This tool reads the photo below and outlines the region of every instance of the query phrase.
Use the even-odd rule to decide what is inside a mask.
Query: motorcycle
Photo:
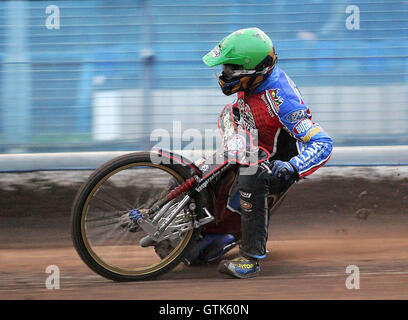
[[[93,172],[77,192],[71,211],[71,233],[74,246],[82,261],[95,272],[104,277],[116,281],[136,281],[153,279],[173,269],[181,262],[189,264],[188,256],[195,243],[201,238],[204,232],[213,232],[221,227],[224,232],[235,232],[237,240],[224,248],[224,253],[239,244],[240,222],[239,209],[234,210],[230,204],[237,193],[236,183],[239,169],[249,170],[269,159],[270,153],[265,149],[256,145],[256,134],[246,129],[231,105],[226,105],[218,118],[218,126],[222,139],[221,146],[210,156],[194,162],[176,153],[160,148],[155,148],[149,152],[136,152],[120,156],[106,163]],[[268,196],[269,212],[276,210],[289,188],[279,194]],[[228,223],[232,230],[228,230]]]

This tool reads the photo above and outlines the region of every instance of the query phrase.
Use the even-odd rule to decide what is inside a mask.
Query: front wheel
[[[148,235],[137,225],[129,229],[123,222],[124,216],[126,220],[132,212],[146,210],[177,186],[190,177],[188,170],[180,165],[155,164],[150,161],[150,152],[137,152],[115,158],[95,171],[80,189],[74,201],[71,213],[72,225],[72,237],[75,248],[82,260],[94,271],[104,277],[117,281],[134,281],[154,278],[170,270],[176,266],[189,248],[189,244],[195,235],[193,229],[184,232],[176,239],[167,239],[160,242],[141,246],[141,240]],[[184,223],[192,222],[192,216],[187,214],[182,217]]]

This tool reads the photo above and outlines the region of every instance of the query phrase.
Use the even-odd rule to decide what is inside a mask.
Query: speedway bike
[[[71,212],[71,233],[74,246],[83,262],[95,272],[106,278],[117,281],[133,281],[153,279],[173,269],[181,262],[189,263],[186,257],[207,226],[223,223],[221,217],[231,209],[228,204],[235,192],[238,172],[242,168],[250,170],[256,165],[262,165],[270,156],[268,151],[256,145],[254,135],[241,124],[231,105],[226,105],[218,118],[218,127],[223,142],[211,156],[193,162],[179,154],[160,148],[154,148],[148,152],[134,152],[120,156],[104,164],[92,173],[79,190],[74,200]],[[287,191],[268,197],[270,212],[276,209]],[[240,241],[231,244],[225,251],[229,250]]]

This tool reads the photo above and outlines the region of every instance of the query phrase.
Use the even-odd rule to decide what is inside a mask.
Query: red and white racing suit
[[[280,68],[275,67],[272,73],[251,93],[247,95],[243,92],[239,92],[233,103],[233,107],[239,114],[239,122],[249,130],[257,130],[258,138],[258,145],[268,150],[271,154],[270,160],[289,161],[297,171],[296,178],[301,178],[312,173],[328,161],[332,152],[332,140],[318,123],[313,122],[311,113],[294,82]],[[269,211],[267,197],[272,194],[278,194],[290,187],[271,174],[264,166],[259,165],[256,174],[250,175],[240,174],[238,178],[238,186],[240,194],[240,204],[242,240],[241,250],[245,255],[257,258],[265,258]]]

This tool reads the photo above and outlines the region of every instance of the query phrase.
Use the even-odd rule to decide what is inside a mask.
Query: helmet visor
[[[242,76],[251,75],[255,73],[257,71],[253,70],[247,70],[243,69],[243,66],[234,64],[223,64],[222,75],[226,80],[230,80],[242,77]]]

